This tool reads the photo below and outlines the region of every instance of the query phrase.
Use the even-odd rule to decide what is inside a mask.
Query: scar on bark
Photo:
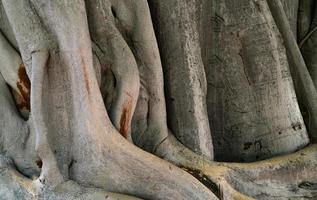
[[[21,110],[30,110],[30,81],[26,73],[25,67],[22,63],[19,67],[18,72],[18,76],[19,78],[16,83],[17,87],[19,90],[20,94],[15,91],[13,91],[14,96],[16,101],[17,107]]]
[[[129,124],[131,116],[132,106],[132,100],[130,97],[129,99],[124,105],[124,107],[121,115],[120,122],[120,131],[119,131],[122,136],[127,139],[128,138]]]
[[[193,176],[197,179],[213,192],[217,197],[221,199],[221,192],[219,190],[218,185],[213,182],[205,175],[200,171],[196,169],[192,169],[184,166],[179,166],[179,167]]]

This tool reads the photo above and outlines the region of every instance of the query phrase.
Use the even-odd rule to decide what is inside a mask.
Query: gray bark
[[[209,119],[213,133],[214,148],[216,160],[227,161],[244,161],[259,160],[299,149],[308,143],[307,133],[296,99],[285,50],[278,30],[265,1],[247,1],[214,1],[210,11],[203,16],[213,19],[208,21],[203,18],[203,22],[209,24],[203,28],[203,32],[208,31],[209,34],[202,34],[202,45],[208,85],[208,94],[207,99]]]
[[[52,0],[1,0],[0,10],[0,199],[213,199],[316,199],[316,144],[301,149],[316,138],[316,94],[313,69],[314,47],[314,21],[313,2],[305,4],[301,1],[258,0],[224,1],[212,0],[160,1],[148,0],[76,0],[72,1]],[[309,120],[304,123],[298,102],[310,110]],[[213,161],[214,153],[216,161],[261,161],[250,163],[230,163]],[[297,30],[300,44],[296,44]]]
[[[211,138],[211,133],[206,110],[207,107],[206,102],[207,88],[206,79],[199,41],[199,25],[196,16],[196,1],[181,2],[164,0],[162,1],[155,1],[151,2],[152,14],[157,32],[158,42],[161,52],[162,63],[165,77],[168,126],[179,140],[186,146],[195,152],[206,156],[210,159],[213,159],[213,148]]]

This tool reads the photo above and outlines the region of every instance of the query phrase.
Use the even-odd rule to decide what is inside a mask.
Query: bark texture
[[[198,199],[317,199],[317,145],[306,146],[316,141],[317,125],[317,99],[315,69],[315,1],[257,0],[159,0],[71,0],[0,0],[0,199],[120,199]]]
[[[254,1],[214,1],[211,10],[204,15],[212,19],[201,24],[209,23],[203,29],[207,29],[209,34],[202,34],[203,45],[208,86],[208,112],[213,136],[215,156],[216,160],[225,161],[251,161],[268,158],[276,155],[300,149],[308,143],[307,133],[297,102],[294,91],[293,84],[286,55],[285,48],[282,43],[280,34],[273,19],[266,1]]]

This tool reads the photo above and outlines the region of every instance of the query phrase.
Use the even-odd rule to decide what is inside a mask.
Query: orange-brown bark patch
[[[122,136],[126,138],[128,137],[129,125],[131,118],[132,106],[132,102],[131,97],[124,105],[120,120],[120,131],[119,131]]]
[[[16,102],[17,105],[20,110],[25,109],[30,110],[30,81],[26,73],[26,72],[25,68],[23,64],[21,64],[18,70],[18,79],[16,83],[17,87],[20,90],[17,92],[13,92]]]
[[[25,100],[20,94],[13,90],[12,91],[13,95],[16,103],[16,105],[20,111],[22,110],[26,110],[30,111],[30,103],[26,101]]]

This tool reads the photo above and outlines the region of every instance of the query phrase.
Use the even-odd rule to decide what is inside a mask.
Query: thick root
[[[316,198],[316,187],[317,173],[316,169],[317,145],[313,145],[295,153],[266,160],[252,163],[223,163],[211,161],[204,157],[195,154],[180,144],[174,137],[170,136],[157,150],[156,154],[191,173],[204,183],[215,186],[214,190],[218,193],[221,199],[246,199],[250,198],[261,199],[270,199],[274,198],[287,199],[299,199],[305,197]]]
[[[56,35],[59,47],[62,54],[62,62],[67,70],[69,89],[72,95],[71,99],[68,104],[64,104],[61,109],[66,110],[71,110],[72,121],[71,126],[72,134],[69,143],[72,148],[66,149],[60,149],[56,148],[56,151],[69,150],[64,154],[69,154],[73,160],[69,163],[59,163],[59,165],[68,165],[69,173],[69,178],[76,181],[81,184],[102,188],[108,191],[128,194],[139,197],[149,199],[217,199],[215,195],[197,180],[182,170],[162,160],[139,149],[120,136],[110,121],[104,106],[93,67],[92,56],[88,26],[86,19],[84,1],[71,2],[51,1],[48,7],[46,1],[36,0],[39,14],[48,23],[52,30]],[[38,81],[34,87],[40,87],[40,82]],[[47,13],[54,14],[54,17],[47,16]],[[60,23],[60,18],[63,18],[64,23]],[[79,44],[77,38],[81,38]],[[55,81],[59,79],[57,76]],[[63,134],[70,134],[66,132]],[[57,156],[59,160],[63,161]]]
[[[89,200],[94,199],[117,200],[141,200],[135,197],[103,191],[104,190],[93,188],[85,188],[72,181],[64,182],[60,184],[53,190],[48,190],[38,193],[33,186],[33,181],[25,177],[15,170],[14,167],[9,159],[5,157],[0,155],[0,199],[7,200],[7,199],[14,200],[35,200],[39,199],[44,200],[62,200],[66,199],[71,200]]]
[[[128,138],[131,142],[131,124],[132,116],[134,112],[139,94],[140,82],[137,64],[132,52],[120,32],[115,26],[115,21],[119,20],[116,18],[115,11],[110,2],[103,0],[86,0],[90,32],[92,39],[101,52],[99,56],[103,70],[109,70],[108,67],[109,67],[114,76],[115,80],[114,96],[112,100],[110,111],[110,118],[113,124],[123,137]],[[101,89],[103,91],[103,84]]]
[[[32,112],[33,121],[32,119],[33,124],[36,134],[36,140],[35,149],[39,156],[43,164],[40,176],[38,180],[39,182],[39,186],[46,185],[50,187],[54,187],[63,182],[63,178],[58,168],[57,161],[48,141],[48,130],[44,115],[43,104],[43,90],[44,74],[46,70],[49,57],[47,50],[42,52],[37,52],[33,53],[32,58],[32,75],[31,82],[32,80],[31,101]]]

